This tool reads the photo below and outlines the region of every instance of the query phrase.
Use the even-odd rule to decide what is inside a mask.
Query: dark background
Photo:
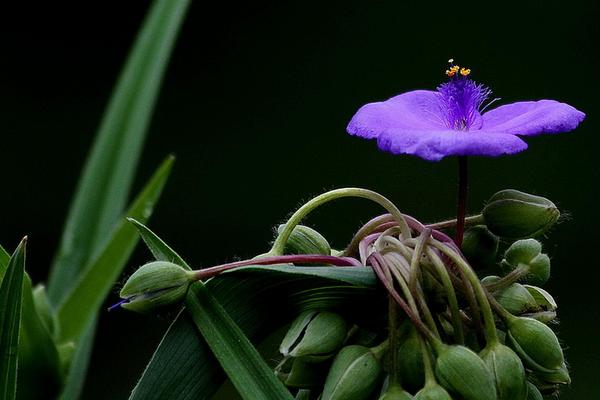
[[[548,287],[559,303],[561,324],[558,329],[572,368],[573,386],[562,399],[588,399],[596,397],[599,359],[597,229],[599,213],[595,156],[600,140],[597,135],[598,95],[597,24],[598,6],[594,1],[538,1],[523,2],[406,2],[396,1],[266,2],[205,4],[193,3],[168,70],[136,180],[136,190],[169,151],[178,155],[176,167],[150,226],[196,266],[204,266],[264,252],[272,236],[272,227],[310,196],[335,187],[358,186],[374,189],[394,200],[402,210],[426,222],[451,216],[454,210],[456,159],[436,163],[379,153],[374,143],[345,135],[345,126],[358,106],[416,88],[432,89],[441,82],[448,57],[472,68],[474,79],[489,85],[503,102],[547,98],[565,101],[587,113],[588,118],[575,133],[529,139],[530,149],[519,156],[471,160],[471,212],[477,212],[485,199],[499,189],[510,187],[548,196],[572,217],[556,228],[544,246],[553,259],[553,278]],[[78,176],[113,84],[150,2],[109,0],[102,2],[36,4],[30,1],[3,9],[0,27],[3,56],[0,62],[0,167],[3,183],[0,195],[0,242],[11,250],[24,233],[30,236],[28,268],[36,282],[45,279]],[[84,399],[125,399],[169,321],[118,312],[103,313]],[[347,200],[327,207],[309,220],[340,248],[361,223],[381,211],[362,201]],[[131,262],[129,272],[150,258],[141,247]]]

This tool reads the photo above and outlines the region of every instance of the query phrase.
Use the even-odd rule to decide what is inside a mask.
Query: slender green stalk
[[[519,266],[506,275],[495,282],[485,285],[486,289],[491,292],[503,289],[517,282],[526,275],[527,275],[529,271],[529,267],[523,264],[519,264]]]
[[[316,197],[305,204],[292,215],[281,232],[276,239],[271,249],[267,254],[270,255],[279,255],[283,254],[286,243],[293,230],[301,221],[305,217],[316,208],[330,201],[345,197],[355,197],[368,199],[380,205],[390,213],[398,224],[404,238],[411,238],[410,229],[402,214],[392,202],[383,196],[375,192],[366,189],[356,188],[342,188],[327,192]]]
[[[456,340],[458,344],[464,344],[464,336],[461,318],[460,311],[455,290],[448,272],[440,257],[432,250],[428,248],[426,252],[427,255],[432,262],[437,273],[441,281],[447,296],[450,309],[455,340]]]
[[[429,349],[425,341],[422,337],[419,337],[419,341],[422,353],[423,362],[425,375],[425,386],[435,383],[437,383],[431,361]]]
[[[398,306],[391,294],[388,297],[388,315],[389,337],[390,359],[390,370],[389,374],[390,378],[390,384],[398,383],[398,359],[397,355],[398,339]]]
[[[433,239],[431,241],[432,246],[436,248],[449,257],[452,262],[463,272],[471,284],[473,288],[483,316],[485,337],[488,345],[498,342],[498,339],[492,310],[486,292],[475,273],[462,257],[451,248],[443,243]]]

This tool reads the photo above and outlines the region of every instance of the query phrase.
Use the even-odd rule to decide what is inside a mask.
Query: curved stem
[[[389,214],[384,214],[374,218],[362,226],[356,233],[342,254],[347,256],[353,254],[357,251],[359,244],[365,237],[379,230],[381,225],[392,223],[394,223],[394,217]]]
[[[429,385],[433,383],[437,383],[431,361],[429,348],[423,338],[419,337],[419,341],[421,349],[423,360],[424,369],[425,375],[425,386]]]
[[[464,344],[464,336],[460,311],[455,290],[448,272],[440,257],[436,253],[436,252],[428,248],[427,251],[427,255],[432,262],[445,290],[451,314],[453,330],[454,330],[454,336],[458,344]]]
[[[421,320],[418,315],[418,311],[415,313],[413,306],[409,306],[403,298],[401,297],[393,286],[392,282],[388,279],[383,269],[387,267],[386,263],[379,254],[375,253],[371,255],[370,260],[372,266],[379,279],[386,288],[414,325],[425,338],[430,341],[437,344],[441,344],[441,341],[436,337],[433,334]],[[409,300],[409,302],[412,298],[412,295]]]
[[[257,258],[229,263],[203,269],[192,271],[196,279],[203,280],[213,277],[225,271],[245,266],[268,265],[294,263],[312,263],[329,264],[337,266],[356,266],[361,264],[357,260],[354,263],[351,259],[333,256],[317,255],[284,255],[282,256],[276,256]]]
[[[491,292],[505,288],[520,280],[522,278],[527,275],[529,271],[529,267],[524,264],[519,264],[517,268],[516,268],[506,275],[495,282],[485,285],[486,289]]]
[[[390,350],[390,370],[389,374],[390,378],[390,384],[398,383],[398,359],[397,355],[398,339],[398,320],[397,309],[398,305],[390,293],[388,296],[388,318]]]
[[[479,280],[476,274],[463,258],[447,245],[432,239],[431,244],[447,256],[465,275],[471,284],[475,292],[476,297],[482,312],[485,330],[485,337],[488,344],[496,343],[498,340],[494,319],[490,303],[488,300],[488,294]]]
[[[383,207],[392,215],[399,226],[403,237],[407,238],[411,237],[410,229],[402,214],[392,202],[383,196],[373,191],[359,188],[343,188],[330,191],[320,195],[314,198],[305,204],[292,215],[281,232],[276,239],[268,255],[279,255],[283,254],[285,245],[295,226],[299,224],[304,217],[323,204],[336,199],[346,197],[355,197],[364,198],[375,202]]]

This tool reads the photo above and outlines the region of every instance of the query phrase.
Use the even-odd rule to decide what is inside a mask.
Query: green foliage
[[[139,239],[136,230],[124,218],[118,225],[102,252],[84,269],[83,273],[76,286],[60,305],[57,312],[60,325],[60,342],[72,341],[76,343],[85,332],[85,328],[95,316],[104,299],[109,292],[122,270]],[[158,169],[128,210],[127,215],[143,220],[147,220],[160,196],[173,164],[173,158],[169,157]]]
[[[7,267],[0,268],[5,271],[0,285],[0,398],[4,400],[9,400],[14,399],[16,395],[17,379],[18,351],[22,303],[22,295],[25,261],[25,246],[26,240],[24,238],[6,264],[4,255],[0,260],[0,264]]]

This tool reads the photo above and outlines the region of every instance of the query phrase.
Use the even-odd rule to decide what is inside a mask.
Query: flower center
[[[477,129],[481,127],[481,107],[492,92],[482,84],[478,84],[469,78],[471,70],[454,64],[454,60],[450,58],[449,62],[450,66],[445,72],[449,79],[448,81],[438,86],[437,91],[441,101],[443,111],[446,118],[446,123],[449,128],[456,130],[467,131],[471,128]]]

